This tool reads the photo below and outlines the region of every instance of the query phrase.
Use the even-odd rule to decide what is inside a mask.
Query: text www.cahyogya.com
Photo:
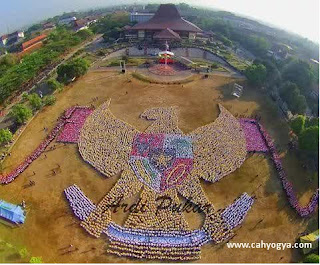
[[[269,243],[263,242],[263,240],[259,241],[261,242],[246,243],[240,242],[242,243],[229,242],[227,243],[227,247],[230,248],[237,248],[260,249],[264,248],[263,249],[271,250],[269,249],[284,250],[290,248],[290,249],[295,248],[295,249],[302,248],[312,248],[312,244],[310,243],[283,243],[279,242],[275,243],[276,242]]]

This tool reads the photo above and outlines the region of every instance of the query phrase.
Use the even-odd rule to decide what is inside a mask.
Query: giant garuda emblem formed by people
[[[120,176],[116,184],[96,206],[78,187],[73,185],[65,189],[65,194],[75,215],[81,220],[81,226],[90,234],[97,237],[104,233],[110,238],[109,252],[119,255],[140,258],[178,260],[191,260],[200,258],[200,247],[207,242],[219,243],[232,239],[234,228],[239,226],[253,203],[253,199],[246,192],[224,209],[216,210],[206,196],[200,184],[200,178],[213,183],[239,168],[244,161],[247,153],[258,152],[269,154],[288,199],[290,206],[302,217],[306,217],[314,213],[318,207],[319,189],[315,191],[307,205],[301,205],[291,183],[288,179],[277,150],[271,137],[257,120],[245,118],[236,119],[223,106],[219,105],[220,113],[215,121],[186,134],[181,131],[178,126],[177,109],[173,107],[147,109],[140,117],[149,120],[150,125],[143,133],[126,123],[116,118],[109,109],[110,100],[95,110],[90,107],[75,106],[68,109],[59,118],[56,125],[35,150],[21,163],[8,173],[0,175],[0,184],[5,185],[11,183],[35,161],[46,149],[55,138],[57,142],[77,143],[82,158],[105,176]],[[190,207],[205,216],[201,229],[191,230],[184,216],[185,212],[191,212]],[[122,227],[112,221],[112,213],[119,207],[131,212]],[[130,206],[120,202],[138,195],[138,201]],[[185,201],[182,207],[181,201]]]
[[[83,159],[104,175],[110,177],[121,172],[120,178],[115,185],[97,205],[93,204],[81,191],[75,184],[64,191],[76,215],[82,220],[80,225],[90,234],[98,238],[101,234],[106,234],[111,241],[108,251],[121,256],[155,259],[184,260],[198,259],[200,255],[200,247],[207,242],[219,243],[230,239],[233,235],[233,229],[242,222],[253,201],[251,197],[245,193],[225,209],[217,211],[206,196],[200,184],[200,178],[212,182],[218,181],[241,166],[247,156],[246,140],[239,121],[234,117],[223,107],[219,104],[220,112],[219,117],[213,122],[185,135],[178,127],[177,109],[173,107],[148,109],[140,116],[150,121],[150,125],[143,133],[125,122],[116,118],[111,112],[107,102],[94,111],[86,120],[81,130],[78,142],[79,151]],[[124,200],[139,194],[139,203],[143,205],[143,209],[131,211],[123,226],[119,226],[112,221],[112,206],[120,200]],[[186,220],[184,209],[178,209],[182,204],[179,195],[198,208],[205,218],[201,229],[191,230]]]

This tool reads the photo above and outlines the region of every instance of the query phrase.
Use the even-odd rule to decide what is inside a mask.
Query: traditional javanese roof
[[[136,24],[131,28],[134,30],[163,30],[169,28],[174,31],[178,31],[199,32],[203,31],[198,27],[192,23],[182,18],[177,9],[175,5],[171,4],[162,4],[157,11],[153,17],[148,21]]]
[[[162,32],[157,33],[152,37],[155,39],[181,39],[179,34],[175,32],[169,28],[167,28],[161,31]]]

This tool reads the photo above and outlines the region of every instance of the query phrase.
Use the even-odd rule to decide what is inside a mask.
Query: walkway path
[[[22,91],[20,95],[16,96],[3,110],[2,108],[2,115],[0,118],[0,123],[4,121],[9,112],[9,111],[12,107],[14,105],[21,101],[23,92],[30,92],[37,85],[43,81],[55,71],[60,65],[64,63],[68,60],[76,53],[80,50],[101,38],[102,34],[98,34],[91,40],[85,42],[73,50],[69,53],[55,66],[50,70],[29,89],[25,91]],[[38,76],[40,76],[44,72],[40,72]]]

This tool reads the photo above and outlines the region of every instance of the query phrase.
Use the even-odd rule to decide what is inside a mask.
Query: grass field
[[[9,171],[26,157],[45,137],[44,127],[53,128],[57,119],[65,109],[76,104],[98,106],[111,97],[111,111],[119,118],[126,121],[142,131],[147,127],[148,122],[139,118],[140,113],[149,107],[166,106],[178,106],[180,128],[185,132],[189,132],[216,119],[218,112],[217,104],[220,103],[235,115],[247,115],[258,114],[262,116],[262,123],[268,130],[282,150],[283,162],[289,176],[303,203],[308,201],[317,184],[306,181],[313,173],[304,171],[294,153],[287,153],[288,126],[277,117],[277,113],[264,94],[254,89],[246,89],[240,100],[230,97],[231,85],[235,80],[225,77],[212,75],[207,79],[198,79],[185,85],[171,85],[149,84],[131,77],[130,73],[123,75],[116,72],[99,70],[90,72],[57,94],[57,101],[55,105],[43,109],[32,121],[12,149],[12,154],[4,163],[4,171]],[[75,144],[64,144],[53,142],[50,146],[56,146],[55,150],[46,152],[10,185],[0,187],[0,198],[13,203],[19,203],[24,199],[27,204],[27,218],[25,224],[17,228],[11,228],[0,224],[0,239],[16,247],[7,249],[0,244],[1,262],[13,262],[28,261],[17,253],[25,247],[32,256],[41,256],[44,262],[139,262],[139,260],[122,258],[106,254],[107,237],[96,239],[85,233],[72,213],[62,191],[70,185],[76,184],[96,203],[108,192],[117,180],[117,176],[108,179],[102,176],[82,160]],[[256,154],[248,157],[240,169],[214,184],[202,181],[204,190],[217,209],[225,207],[243,192],[256,195],[257,199],[241,228],[236,233],[233,242],[294,242],[303,231],[317,227],[317,216],[305,220],[298,217],[289,206],[278,179],[268,158],[262,155]],[[215,246],[210,243],[202,247],[202,258],[198,262],[281,262],[300,261],[300,251],[288,249],[283,251],[260,249],[228,249],[225,244]],[[201,227],[202,217],[194,214],[186,214],[186,218],[192,228]],[[120,212],[113,215],[113,219],[117,224],[122,224],[126,215]],[[63,254],[70,243],[79,250],[68,254]],[[22,187],[33,179],[37,185],[29,188]],[[55,176],[50,172],[60,165]],[[97,102],[92,100],[98,96]]]
[[[138,66],[144,63],[148,60],[150,60],[151,59],[140,57],[136,57],[132,58],[133,57],[129,58],[128,59],[126,63],[127,66]],[[101,63],[99,63],[99,66],[103,67],[112,66],[120,66],[120,61],[123,59],[119,58],[112,58],[112,59],[105,61],[104,61]]]
[[[207,67],[211,66],[213,63],[212,61],[204,60],[206,59],[202,59],[198,58],[200,59],[192,59],[192,60],[194,64],[190,64],[187,66],[193,67],[197,67],[195,66],[199,67],[202,66]],[[217,67],[212,69],[215,71],[227,72],[229,71],[220,64],[215,64],[217,65]]]

